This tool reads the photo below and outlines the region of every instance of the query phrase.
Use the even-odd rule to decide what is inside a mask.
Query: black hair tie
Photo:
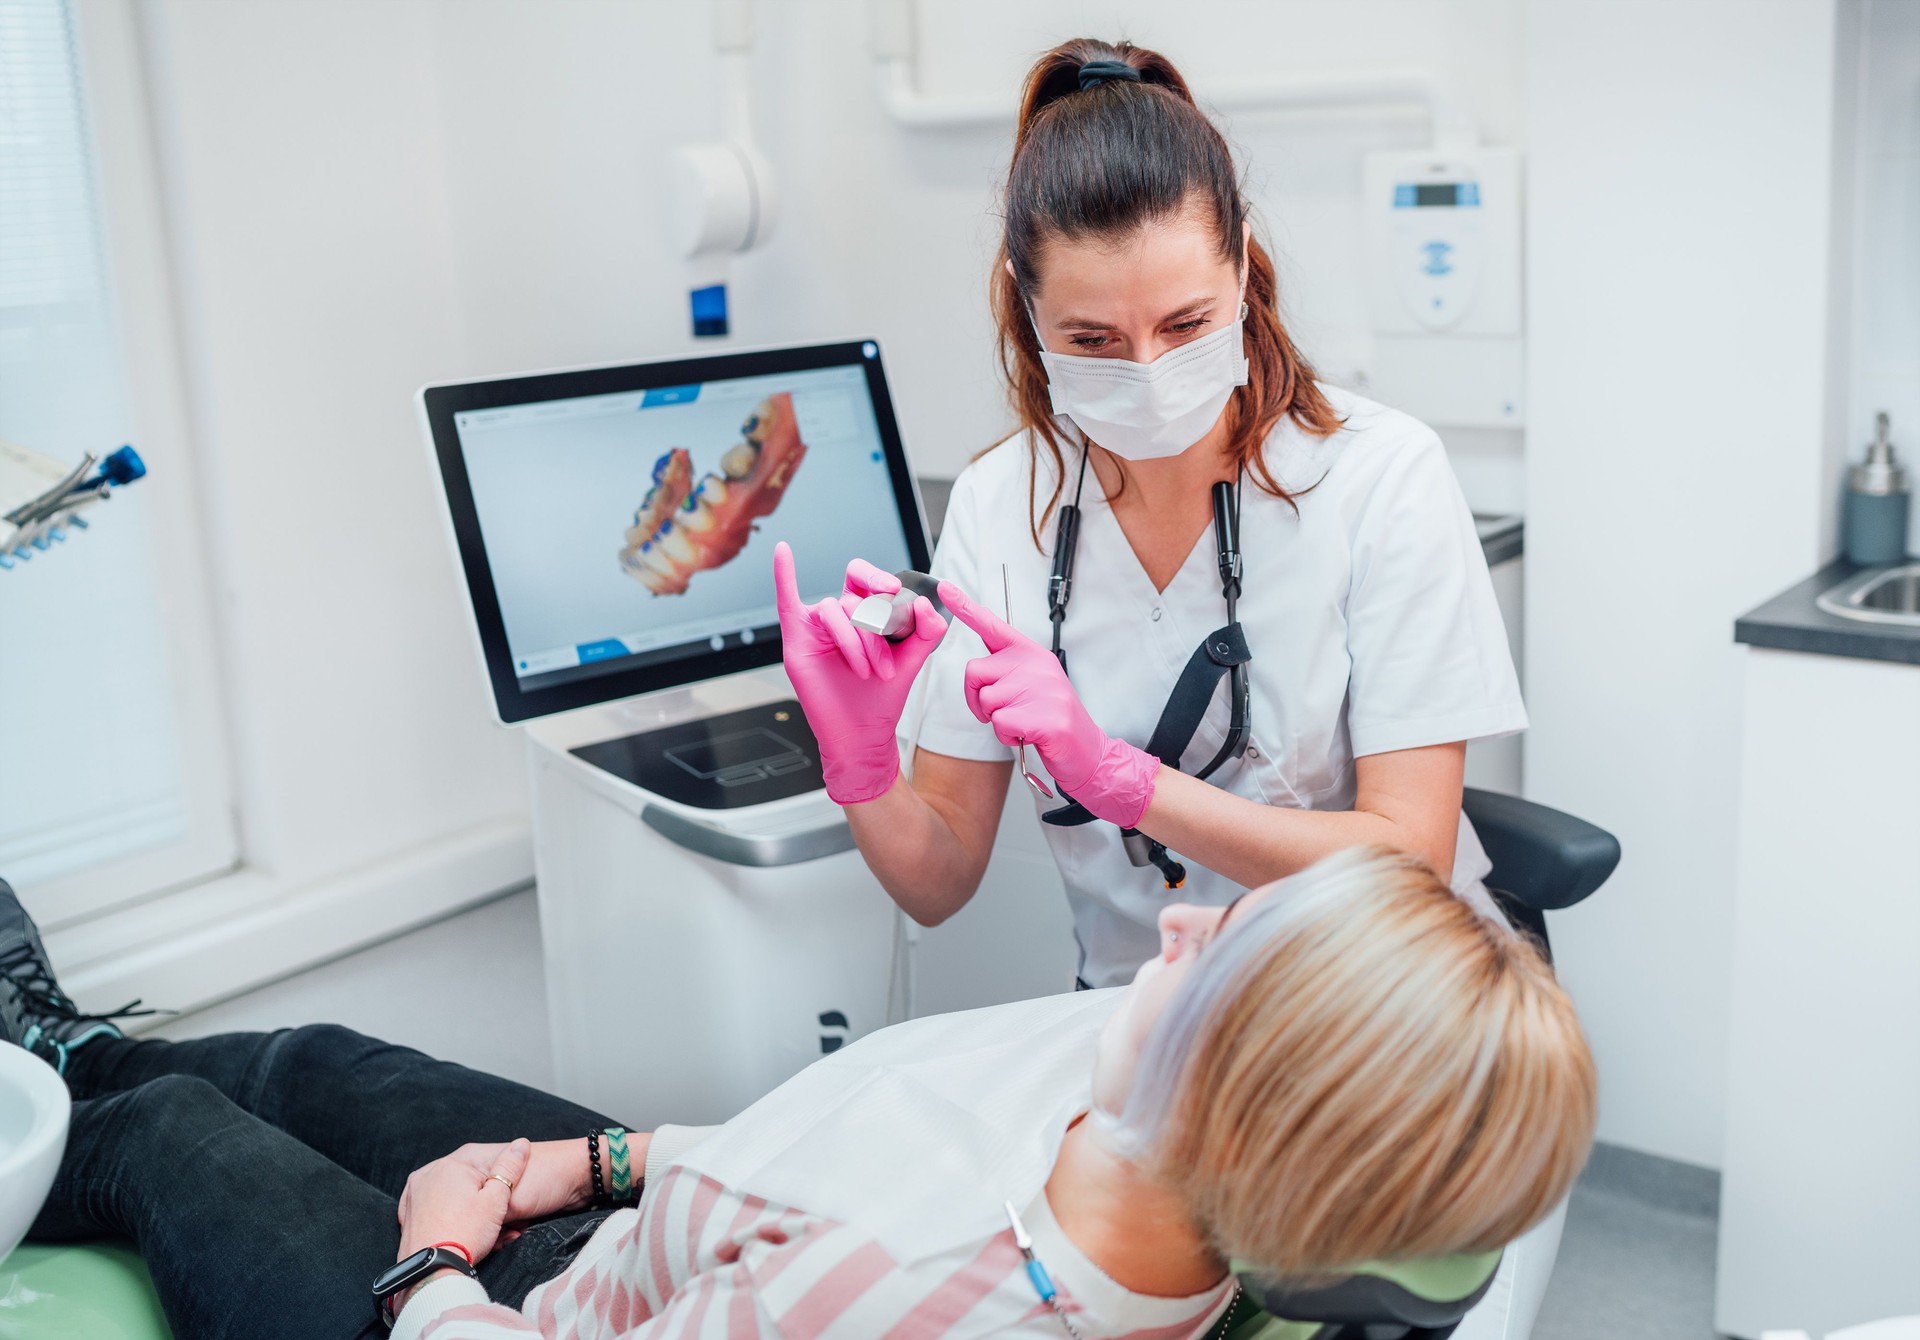
[[[1109,80],[1120,80],[1130,82],[1142,82],[1141,71],[1123,61],[1104,59],[1085,63],[1079,67],[1078,74],[1079,89],[1084,90],[1095,87]]]

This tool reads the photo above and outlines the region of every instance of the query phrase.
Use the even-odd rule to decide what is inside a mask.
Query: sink
[[[38,1213],[53,1180],[64,1150],[71,1104],[64,1081],[47,1063],[20,1048],[0,1041],[0,1261],[4,1259],[19,1242]]]
[[[1920,627],[1920,563],[1907,563],[1891,567],[1871,569],[1854,574],[1815,598],[1817,606],[1828,613],[1855,620]]]

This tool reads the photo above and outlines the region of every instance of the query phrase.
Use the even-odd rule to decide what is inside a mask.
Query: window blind
[[[91,530],[0,575],[0,875],[30,894],[32,886],[175,842],[186,834],[188,809],[146,509],[148,501],[136,486],[96,509]],[[100,455],[133,438],[105,250],[75,17],[68,0],[0,0],[0,437],[75,464],[87,450]],[[39,903],[33,909],[44,920],[58,918],[63,909]]]
[[[104,298],[98,229],[71,14],[67,0],[0,0],[0,310],[10,325],[30,324],[42,308],[97,304]]]

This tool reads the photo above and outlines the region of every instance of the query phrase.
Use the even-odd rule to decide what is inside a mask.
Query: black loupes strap
[[[1197,647],[1179,676],[1144,751],[1175,770],[1203,720],[1221,679],[1235,668],[1250,663],[1251,654],[1241,625],[1236,621],[1212,632]],[[1069,797],[1070,804],[1042,815],[1043,822],[1057,826],[1077,826],[1094,821],[1095,816]],[[1198,776],[1203,779],[1225,761],[1218,755]]]

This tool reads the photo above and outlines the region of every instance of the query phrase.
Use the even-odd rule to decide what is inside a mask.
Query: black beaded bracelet
[[[605,1206],[611,1203],[607,1195],[601,1167],[599,1144],[601,1131],[590,1131],[587,1138],[592,1186],[592,1205],[597,1208]]]

